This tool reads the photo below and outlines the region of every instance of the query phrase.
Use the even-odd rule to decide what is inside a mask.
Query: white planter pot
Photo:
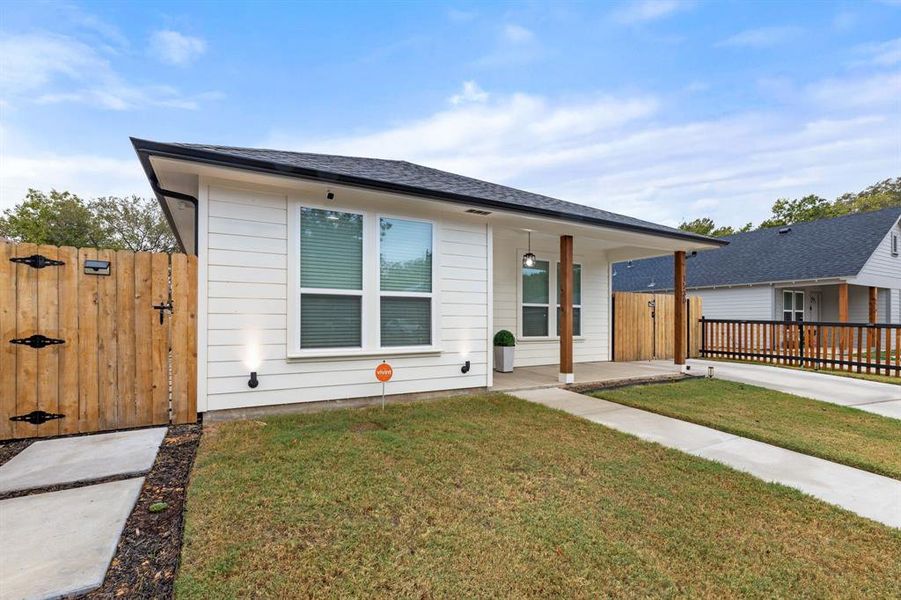
[[[494,346],[494,370],[501,372],[513,372],[514,351],[515,347],[508,347]]]

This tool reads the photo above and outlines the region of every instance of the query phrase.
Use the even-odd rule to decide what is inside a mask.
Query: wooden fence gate
[[[674,358],[674,296],[670,294],[661,294],[622,292],[614,292],[613,297],[613,361],[630,361]],[[686,349],[688,357],[699,357],[701,329],[697,319],[701,316],[701,297],[691,297],[686,300]]]
[[[49,436],[196,421],[196,257],[173,254],[0,243],[0,439]]]

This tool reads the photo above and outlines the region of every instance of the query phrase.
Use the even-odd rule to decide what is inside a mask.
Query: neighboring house
[[[184,251],[198,254],[198,410],[205,411],[373,396],[382,393],[372,371],[384,359],[395,368],[388,394],[419,393],[492,386],[492,338],[497,329],[510,329],[518,337],[515,366],[560,364],[561,381],[572,381],[572,362],[610,360],[611,266],[612,262],[719,247],[725,242],[593,208],[400,161],[199,145],[160,143],[134,139],[133,143],[153,188]],[[558,335],[559,288],[566,287],[559,275],[572,265],[572,335]],[[248,372],[259,372],[259,388],[248,388]],[[532,267],[523,266],[526,254],[535,254]]]
[[[725,237],[729,245],[721,249],[700,252],[686,261],[688,295],[702,297],[703,315],[711,319],[794,320],[837,322],[868,322],[870,317],[870,297],[875,294],[876,323],[901,323],[901,257],[899,253],[901,206],[877,211],[748,232]],[[615,264],[614,291],[670,291],[673,286],[673,261],[665,257]]]

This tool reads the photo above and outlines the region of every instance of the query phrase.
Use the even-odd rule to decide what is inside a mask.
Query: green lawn
[[[793,491],[710,462],[655,445],[551,409],[497,394],[387,407],[274,417],[262,421],[219,424],[205,432],[189,486],[184,549],[176,589],[179,598],[294,597],[452,597],[834,597],[838,596],[897,597],[901,578],[901,533]]]
[[[675,383],[639,386],[594,392],[593,396],[689,421],[896,478],[901,480],[901,421],[850,408],[804,398],[758,387],[717,379],[698,378]]]

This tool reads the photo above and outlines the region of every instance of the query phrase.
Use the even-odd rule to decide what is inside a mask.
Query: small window
[[[432,227],[431,223],[382,217],[379,221],[380,235],[380,326],[382,347],[413,346],[423,346],[432,344]]]
[[[783,321],[804,321],[804,292],[800,291],[783,290]]]
[[[522,266],[522,333],[524,337],[549,337],[549,314],[550,304],[549,300],[550,262],[538,259],[532,267]]]
[[[899,234],[895,232],[892,232],[891,237],[891,256],[898,256],[899,252]]]
[[[363,215],[302,207],[300,221],[300,345],[301,349],[316,348],[359,348],[362,343]]]
[[[573,336],[581,336],[581,265],[574,263],[573,266]],[[559,336],[560,330],[561,306],[560,299],[562,291],[562,280],[560,276],[561,271],[559,262],[557,265],[558,282],[557,305],[557,331]]]

